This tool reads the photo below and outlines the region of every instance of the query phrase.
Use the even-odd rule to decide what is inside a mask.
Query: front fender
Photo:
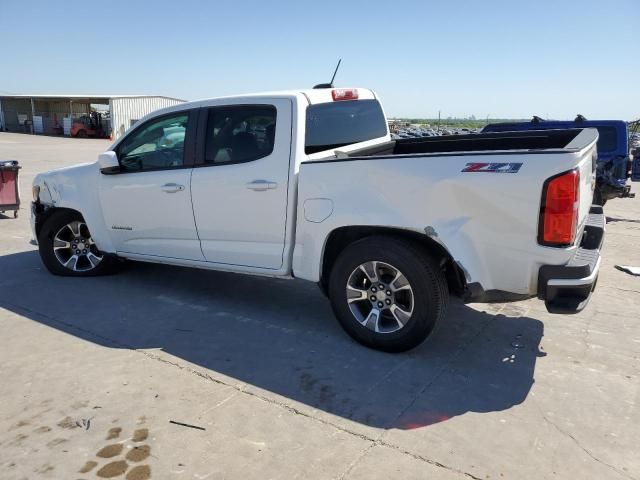
[[[98,163],[94,162],[72,166],[39,174],[34,178],[33,185],[39,187],[38,201],[45,210],[60,208],[75,210],[82,215],[99,249],[105,253],[115,253],[110,234],[104,223],[100,201],[98,180],[100,173]]]

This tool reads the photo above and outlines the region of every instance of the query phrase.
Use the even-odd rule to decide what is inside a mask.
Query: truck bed
[[[507,132],[415,138],[395,140],[373,146],[351,151],[347,153],[338,151],[335,158],[339,159],[369,157],[386,157],[395,155],[430,154],[476,152],[510,151],[515,150],[561,150],[571,143],[582,130],[578,129],[563,130],[530,131],[522,132]]]
[[[404,139],[350,151],[337,151],[331,157],[302,161],[298,179],[299,210],[296,234],[299,244],[294,255],[295,276],[316,280],[320,277],[319,266],[302,262],[310,251],[318,251],[311,256],[320,257],[325,243],[311,240],[328,237],[333,231],[352,225],[405,230],[428,235],[447,250],[463,269],[468,283],[478,283],[485,291],[496,290],[522,295],[537,294],[538,270],[541,265],[564,265],[571,259],[577,247],[550,248],[537,243],[544,185],[547,180],[565,172],[579,170],[580,185],[577,238],[579,237],[590,213],[597,132],[594,128],[569,130],[517,132]]]

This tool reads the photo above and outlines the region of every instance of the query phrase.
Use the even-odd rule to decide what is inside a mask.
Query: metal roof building
[[[163,96],[141,95],[50,95],[46,94],[36,95],[6,95],[0,95],[0,131],[4,131],[56,135],[90,136],[118,138],[138,120],[148,113],[166,107],[185,102],[185,100]]]

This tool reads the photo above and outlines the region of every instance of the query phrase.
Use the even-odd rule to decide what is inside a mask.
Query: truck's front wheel
[[[77,213],[66,210],[62,210],[52,214],[43,225],[38,238],[39,250],[42,261],[50,272],[57,275],[70,276],[94,276],[114,272],[115,260],[97,249],[95,243],[83,218]]]
[[[444,275],[433,258],[419,244],[391,237],[380,236],[366,238],[350,245],[341,253],[331,271],[329,293],[333,309],[338,319],[348,334],[361,343],[375,349],[391,352],[406,351],[422,343],[432,332],[438,321],[444,316],[449,296],[447,284]]]

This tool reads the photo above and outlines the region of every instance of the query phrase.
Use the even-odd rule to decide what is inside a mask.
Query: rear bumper
[[[538,276],[538,297],[544,300],[547,309],[550,313],[567,314],[579,313],[587,304],[596,285],[600,267],[601,259],[600,251],[603,244],[606,220],[601,206],[594,205],[591,208],[580,246],[566,265],[545,265],[540,268]]]

